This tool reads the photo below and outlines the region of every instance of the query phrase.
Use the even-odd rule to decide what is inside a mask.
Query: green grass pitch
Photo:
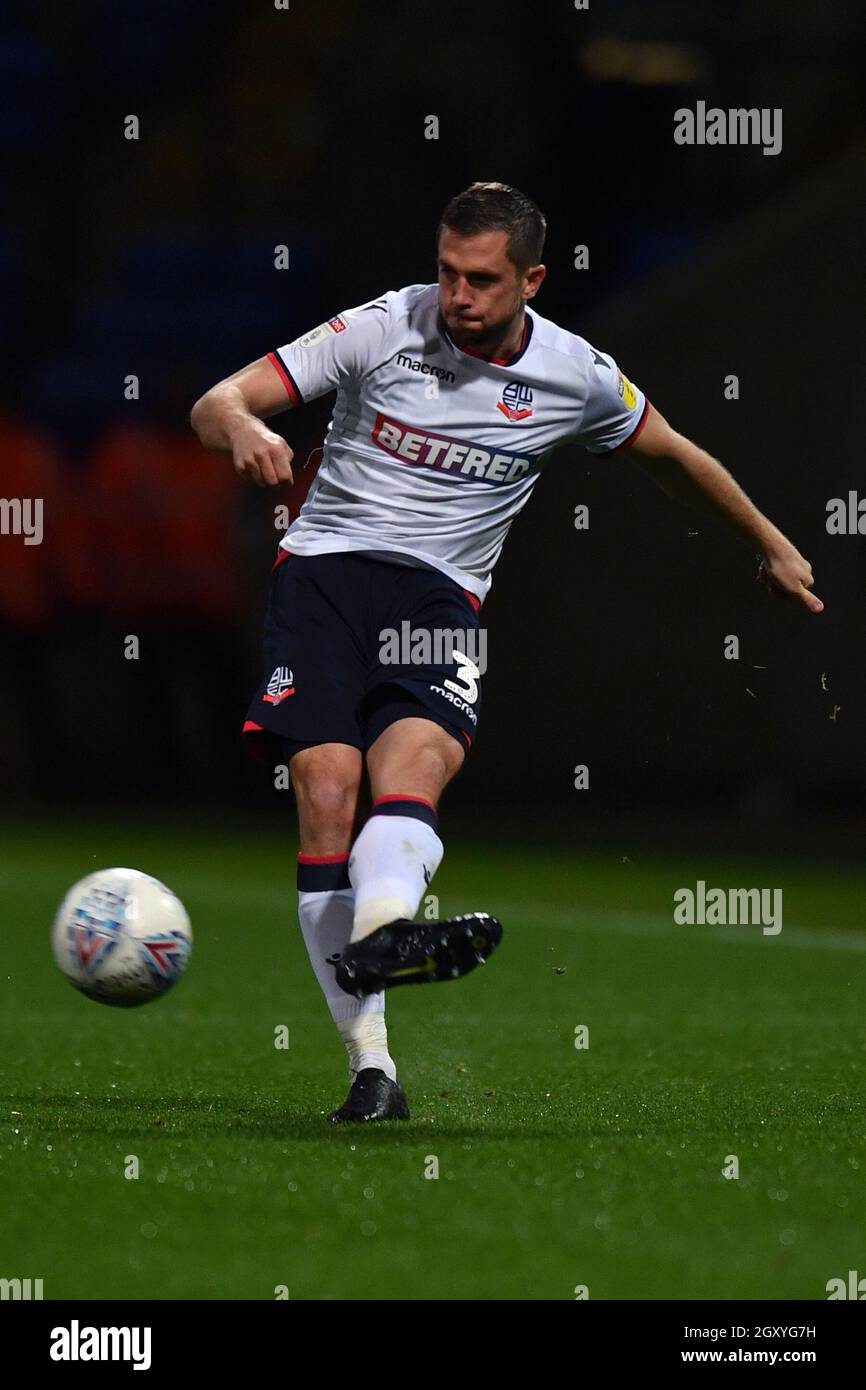
[[[459,982],[392,991],[388,999],[389,1037],[413,1111],[410,1123],[333,1128],[324,1117],[347,1091],[347,1062],[309,967],[296,918],[293,828],[235,832],[192,825],[136,828],[104,823],[3,828],[1,877],[3,966],[0,976],[0,1277],[43,1278],[45,1298],[272,1298],[282,1285],[293,1299],[572,1299],[583,1284],[592,1299],[825,1298],[827,1280],[866,1268],[864,1066],[864,876],[787,863],[706,862],[477,844],[471,851],[450,845],[445,809],[446,858],[433,884],[443,916],[479,908],[501,915],[506,938],[488,966]],[[77,994],[57,973],[49,947],[49,924],[62,894],[77,877],[113,863],[143,868],[165,880],[185,900],[197,935],[189,975],[168,998],[129,1012],[102,1007]],[[675,926],[672,893],[700,878],[720,886],[782,886],[784,930],[772,938],[756,927]],[[728,1155],[739,1158],[739,1179],[721,1175]],[[277,1026],[289,1027],[289,1049],[273,1046]],[[589,1048],[574,1048],[578,1025],[589,1028]],[[139,1159],[139,1179],[123,1176],[129,1155]],[[424,1178],[431,1156],[438,1158],[439,1179]]]

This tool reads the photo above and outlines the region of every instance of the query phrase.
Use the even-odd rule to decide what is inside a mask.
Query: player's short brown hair
[[[517,269],[523,272],[541,263],[546,231],[546,219],[535,203],[519,190],[500,182],[475,182],[449,202],[442,213],[437,233],[437,246],[443,227],[465,237],[488,231],[502,230],[508,233],[507,255]]]

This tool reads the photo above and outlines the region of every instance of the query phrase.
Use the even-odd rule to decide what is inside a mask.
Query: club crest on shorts
[[[497,407],[509,420],[518,421],[532,416],[534,412],[532,408],[533,396],[531,388],[520,382],[511,382],[505,387],[501,400],[497,403]]]
[[[276,706],[289,696],[295,693],[295,688],[293,682],[293,672],[286,666],[278,666],[274,671],[268,683],[266,692],[263,697],[263,701]]]

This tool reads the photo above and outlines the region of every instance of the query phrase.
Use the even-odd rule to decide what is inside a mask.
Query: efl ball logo
[[[304,349],[310,349],[318,346],[332,335],[345,331],[349,326],[348,322],[342,315],[337,315],[317,327],[297,340],[298,346]]]

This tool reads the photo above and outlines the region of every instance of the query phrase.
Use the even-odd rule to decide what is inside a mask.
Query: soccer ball
[[[75,884],[64,897],[53,922],[52,943],[57,965],[70,983],[90,998],[114,1006],[128,1007],[143,1004],[162,995],[176,983],[186,969],[193,944],[190,920],[180,900],[158,879],[134,869],[114,868],[92,873]]]

